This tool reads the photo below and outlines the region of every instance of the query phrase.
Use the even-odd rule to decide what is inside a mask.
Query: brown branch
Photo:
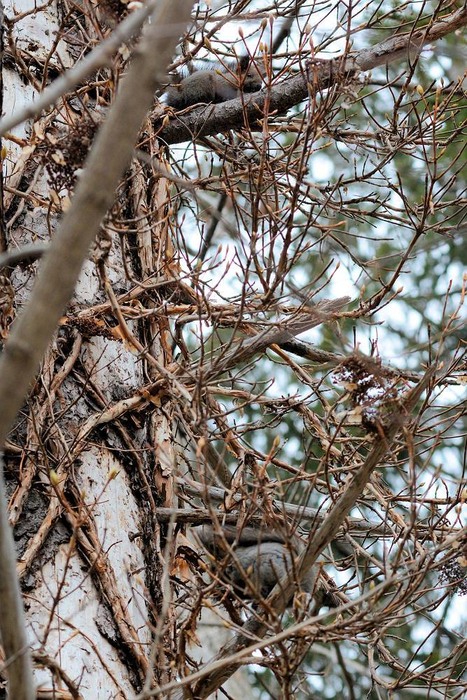
[[[285,502],[274,498],[271,505],[279,512],[284,512],[295,520],[321,522],[325,517],[316,509]],[[214,501],[224,503],[228,494],[225,489],[214,486],[210,486],[193,481],[185,476],[177,481],[186,493],[197,496],[207,496]],[[348,518],[345,531],[356,537],[361,536],[376,535],[385,536],[391,533],[386,525],[359,518]],[[158,519],[164,522],[170,522],[169,510],[172,515],[175,510],[175,519],[179,522],[179,510],[169,509],[157,508]],[[185,519],[183,515],[187,509],[180,509],[181,522],[189,522],[190,518]],[[229,522],[230,514],[224,514],[225,521]],[[231,516],[238,520],[238,512]],[[212,522],[212,510],[209,510],[209,516]],[[254,517],[250,520],[254,523]]]
[[[212,105],[191,109],[185,114],[178,114],[166,125],[162,126],[162,120],[166,118],[166,112],[161,119],[161,129],[158,135],[161,141],[167,144],[174,144],[215,134],[232,129],[242,129],[246,122],[253,126],[264,118],[263,111],[266,103],[270,112],[284,112],[293,106],[308,98],[311,92],[315,94],[333,85],[353,79],[359,71],[368,71],[376,67],[407,58],[414,60],[424,46],[445,36],[467,25],[467,8],[464,6],[446,17],[433,23],[432,27],[401,35],[397,35],[370,48],[357,51],[331,61],[319,59],[314,59],[307,64],[307,77],[301,74],[286,80],[268,90],[264,90],[216,105]]]
[[[395,438],[410,416],[418,400],[431,381],[436,370],[432,367],[418,385],[412,389],[392,413],[392,418],[383,435],[376,437],[374,447],[363,464],[355,473],[322,524],[315,533],[311,533],[308,545],[299,558],[298,565],[299,578],[304,575],[316,561],[317,557],[338,531],[353,506],[361,494],[373,471],[386,454]],[[216,663],[215,671],[211,672],[209,662],[205,665],[206,675],[193,689],[194,697],[205,698],[215,691],[241,666],[240,662],[233,664],[216,666],[223,657],[235,654],[251,643],[251,635],[262,637],[266,634],[267,626],[259,621],[257,617],[250,617],[244,625],[242,631],[223,647],[212,662]],[[274,610],[278,616],[282,614],[294,590],[294,582],[291,577],[286,577],[277,584],[267,600],[267,607]]]
[[[29,244],[15,250],[9,250],[1,254],[0,255],[0,269],[5,268],[14,267],[20,264],[29,264],[43,257],[49,247],[49,243],[32,243],[34,244]]]

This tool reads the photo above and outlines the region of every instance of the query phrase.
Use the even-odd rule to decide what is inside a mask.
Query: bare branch
[[[267,91],[265,90],[217,105],[196,108],[184,114],[178,115],[159,131],[159,137],[165,144],[174,144],[197,139],[231,129],[242,129],[246,121],[253,128],[255,124],[260,128],[264,108],[267,102],[269,112],[284,112],[308,97],[310,93],[316,94],[333,85],[354,79],[359,71],[368,71],[376,67],[407,58],[413,60],[424,46],[445,36],[467,25],[467,9],[463,6],[450,15],[436,22],[425,31],[421,30],[407,34],[397,35],[368,49],[350,53],[346,56],[329,61],[314,59],[307,64],[308,76],[299,75],[285,80]]]

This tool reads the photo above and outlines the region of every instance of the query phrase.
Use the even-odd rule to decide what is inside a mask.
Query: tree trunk
[[[170,644],[151,645],[155,631],[161,640],[170,635],[172,616],[161,589],[162,572],[168,573],[170,550],[161,551],[167,528],[162,533],[155,518],[155,505],[172,505],[174,456],[170,422],[160,408],[164,401],[157,388],[141,392],[143,386],[152,386],[155,374],[132,344],[131,334],[145,344],[162,367],[171,358],[165,318],[120,320],[111,309],[115,297],[134,290],[130,305],[138,306],[138,298],[152,294],[134,286],[133,275],[163,267],[171,246],[165,217],[159,215],[168,208],[167,187],[148,169],[136,168],[123,184],[99,239],[83,269],[72,302],[41,367],[41,371],[7,445],[6,477],[26,608],[40,697],[131,698],[147,680],[169,681]],[[31,123],[18,127],[4,142],[7,149],[4,172],[3,247],[8,250],[52,237],[102,114],[98,101],[111,101],[113,85],[104,81],[94,94],[100,100],[81,102],[76,96],[59,102],[55,110],[34,121],[34,136],[30,138]],[[82,8],[49,6],[33,13],[27,3],[5,8],[9,20],[4,65],[4,105],[9,112],[32,100],[40,86],[41,74],[36,74],[36,63],[52,74],[75,63],[79,41],[106,34],[111,17],[86,5]],[[1,284],[15,301],[4,309],[4,336],[10,319],[30,297],[35,268],[24,263],[7,269]],[[133,214],[135,226],[122,225],[124,210]],[[115,76],[122,69],[122,57],[116,58],[112,67]],[[151,218],[141,215],[151,204]],[[108,69],[95,77],[110,78]]]

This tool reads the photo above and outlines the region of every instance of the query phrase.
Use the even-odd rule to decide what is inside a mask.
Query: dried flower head
[[[352,413],[359,418],[358,422],[362,424],[368,431],[375,431],[378,425],[384,427],[386,416],[393,413],[394,401],[398,401],[400,393],[396,385],[400,380],[387,370],[383,368],[378,360],[359,354],[355,353],[344,361],[334,372],[333,381],[346,389],[353,409]]]
[[[88,153],[96,128],[95,123],[89,120],[73,125],[65,136],[57,139],[50,134],[46,135],[47,147],[44,156],[45,166],[49,176],[48,180],[50,185],[57,193],[64,189],[72,189],[78,173],[82,166]]]

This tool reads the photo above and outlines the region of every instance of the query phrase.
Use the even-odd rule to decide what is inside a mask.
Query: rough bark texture
[[[170,426],[138,393],[147,380],[143,361],[137,362],[126,322],[112,314],[113,290],[130,291],[129,268],[142,266],[137,256],[123,264],[123,250],[130,242],[147,256],[166,257],[167,238],[163,230],[147,241],[135,231],[125,240],[112,240],[111,227],[121,206],[136,206],[123,181],[121,195],[82,271],[66,316],[48,351],[20,419],[9,436],[7,472],[11,517],[20,556],[19,570],[23,586],[27,587],[26,604],[29,635],[37,664],[35,678],[42,694],[58,692],[83,697],[128,697],[154,676],[149,660],[152,624],[160,615],[164,600],[160,585],[163,567],[162,534],[154,521],[154,505],[171,491],[162,487],[171,480]],[[15,310],[26,308],[4,348],[0,384],[11,405],[2,399],[2,429],[8,428],[8,411],[21,396],[17,389],[35,367],[47,335],[72,290],[81,265],[80,249],[86,249],[114,195],[114,189],[130,159],[133,141],[158,81],[174,50],[177,34],[184,28],[175,21],[188,19],[191,3],[185,2],[176,15],[165,12],[166,3],[160,3],[149,28],[151,48],[158,58],[149,65],[144,42],[129,71],[130,90],[123,86],[95,144],[70,207],[67,196],[91,143],[99,112],[65,97],[54,112],[35,122],[31,138],[31,124],[23,124],[12,137],[5,172],[4,218],[7,224],[5,245],[13,248],[29,241],[31,230],[42,241],[60,229],[46,256],[37,285],[30,287],[31,269],[14,268],[9,282],[16,291]],[[105,27],[105,17],[89,8],[84,7],[79,28],[70,21],[79,12],[71,8],[64,20],[51,9],[39,14],[40,21],[32,22],[32,10],[8,18],[9,61],[6,79],[10,109],[30,95],[20,80],[27,80],[32,98],[39,85],[28,71],[28,51],[34,41],[37,61],[47,60],[48,71],[73,65],[73,41],[93,30],[93,20]],[[130,324],[138,337],[149,333],[152,356],[166,362],[158,323]],[[15,663],[10,667],[11,693],[18,699],[22,690],[15,685]],[[137,192],[139,197],[153,197],[157,182]],[[155,674],[166,680],[168,663],[163,659]],[[119,419],[107,426],[116,414],[106,409],[120,401]],[[164,443],[165,464],[162,470],[157,454]],[[161,211],[168,205],[161,188],[158,202]],[[6,371],[23,357],[23,370]],[[132,92],[131,120],[124,103]],[[4,632],[5,651],[13,648]],[[128,118],[118,115],[119,100]],[[131,79],[131,70],[138,72],[139,83]],[[101,313],[95,311],[100,301],[105,307]],[[66,129],[56,119],[60,113]],[[112,99],[110,83],[106,98]],[[66,209],[63,224],[57,224]]]

